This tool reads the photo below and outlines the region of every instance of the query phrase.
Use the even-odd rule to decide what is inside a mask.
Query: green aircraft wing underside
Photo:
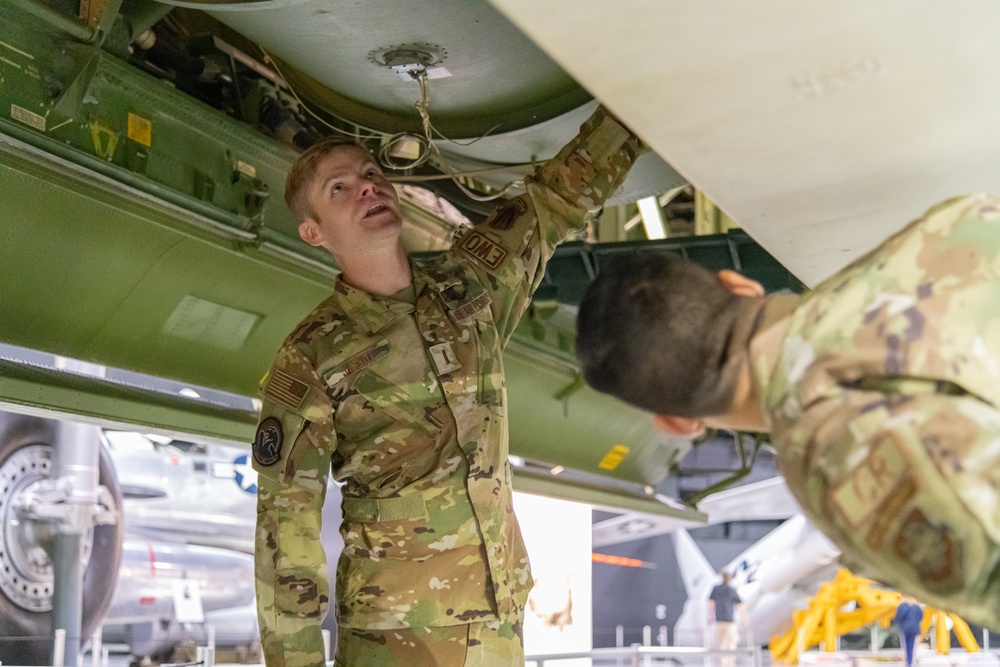
[[[283,178],[296,152],[232,118],[189,97],[104,52],[78,44],[5,5],[0,40],[6,49],[0,68],[0,342],[251,397],[285,334],[329,292],[334,269],[331,261],[297,239],[294,222],[283,206]],[[690,445],[655,433],[646,415],[582,386],[573,361],[572,315],[562,306],[576,302],[607,254],[635,248],[636,244],[571,245],[559,249],[533,307],[507,352],[512,453],[530,460],[649,486],[661,482]],[[57,413],[244,442],[251,440],[255,419],[252,412],[205,405],[140,388],[5,362],[0,365],[0,403],[26,410],[53,410]],[[738,232],[724,236],[671,240],[658,243],[716,268],[738,268],[772,289],[797,288],[797,281],[748,237]],[[661,503],[641,498],[638,504],[656,509]]]

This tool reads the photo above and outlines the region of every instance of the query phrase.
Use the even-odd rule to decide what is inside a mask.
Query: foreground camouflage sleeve
[[[254,467],[258,473],[258,510],[255,552],[257,604],[263,652],[268,667],[300,667],[322,664],[324,649],[320,625],[327,611],[329,591],[326,557],[320,540],[321,520],[331,455],[336,443],[330,404],[312,365],[296,347],[285,346],[279,353],[263,387],[263,407],[253,446]]]
[[[482,223],[459,239],[457,246],[459,256],[466,259],[486,287],[492,300],[491,307],[503,344],[507,341],[542,279],[546,265],[556,246],[574,229],[580,229],[621,184],[642,148],[640,141],[601,107],[583,124],[578,135],[555,156],[526,179],[526,193],[503,204]]]
[[[798,440],[805,434],[774,433],[791,446],[779,454],[779,463],[790,487],[812,520],[842,549],[844,564],[922,601],[956,613],[974,622],[1000,630],[1000,581],[996,570],[1000,552],[1000,493],[997,486],[1000,461],[1000,410],[958,389],[929,380],[880,379],[872,390],[833,391],[811,404],[802,416],[814,435],[807,446]]]
[[[995,316],[1000,298],[1000,197],[972,194],[941,203],[807,294],[789,316],[774,369],[762,395],[772,422],[779,466],[809,517],[843,550],[848,562],[869,564],[862,571],[936,606],[960,613],[965,618],[1000,629],[1000,437],[1000,320]]]

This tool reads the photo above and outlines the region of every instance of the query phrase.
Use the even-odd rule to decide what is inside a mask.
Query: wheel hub
[[[16,501],[30,486],[51,476],[51,447],[42,443],[20,448],[0,466],[0,560],[0,591],[17,606],[32,612],[44,612],[52,610],[53,576],[52,562],[44,546],[51,542],[55,527],[52,523],[22,519],[15,510]],[[83,568],[89,559],[94,535],[90,530],[83,538]]]

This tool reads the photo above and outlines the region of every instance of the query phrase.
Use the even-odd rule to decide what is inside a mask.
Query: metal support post
[[[91,661],[92,667],[100,667],[102,654],[102,628],[98,627],[92,637],[91,644]]]
[[[53,452],[52,478],[70,489],[64,505],[64,520],[57,523],[52,549],[54,584],[53,599],[53,627],[65,631],[66,641],[66,667],[78,667],[82,628],[83,560],[83,539],[93,527],[94,508],[97,503],[99,474],[98,467],[100,446],[99,431],[90,426],[64,420],[59,426]]]
[[[54,631],[53,654],[53,667],[64,667],[65,663],[66,633],[65,629],[57,629]]]
[[[214,649],[206,647],[197,647],[195,660],[197,664],[201,665],[201,667],[214,667],[214,663],[215,653]]]
[[[325,663],[330,661],[330,653],[331,635],[330,631],[326,629],[322,629],[321,632],[323,642],[324,650],[324,661]]]
[[[615,631],[616,642],[615,644],[616,648],[624,648],[624,628],[622,624],[617,624]],[[622,667],[622,661],[620,656],[616,660],[616,667]]]

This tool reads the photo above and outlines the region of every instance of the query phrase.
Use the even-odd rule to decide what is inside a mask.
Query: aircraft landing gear
[[[53,448],[59,435],[57,421],[0,412],[0,639],[0,662],[9,665],[36,665],[51,662],[53,622],[54,569],[49,549],[58,539],[60,515],[75,512],[62,502],[68,490],[45,484],[53,475]],[[82,639],[89,638],[104,618],[113,594],[118,573],[123,535],[122,522],[118,520],[113,523],[95,526],[79,535],[84,571],[83,576]],[[99,502],[111,510],[120,510],[122,496],[109,454],[100,446],[97,483],[107,489]]]

